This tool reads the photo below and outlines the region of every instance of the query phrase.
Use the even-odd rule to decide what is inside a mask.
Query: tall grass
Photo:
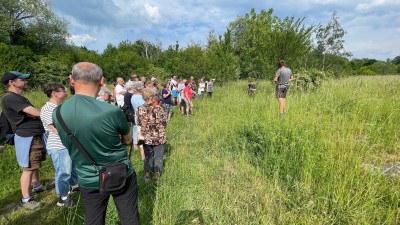
[[[380,166],[400,162],[399,112],[400,108],[400,76],[376,76],[371,77],[354,77],[338,80],[328,80],[315,91],[306,93],[290,91],[287,98],[288,111],[283,119],[279,114],[278,104],[275,98],[272,84],[268,82],[259,83],[255,97],[246,96],[246,82],[236,82],[217,87],[213,99],[195,100],[195,115],[188,118],[176,113],[167,128],[168,136],[165,159],[165,171],[157,182],[143,183],[143,166],[137,151],[132,158],[138,176],[139,194],[139,206],[142,224],[361,224],[400,224],[400,183],[398,177],[386,177],[369,169],[365,165]],[[48,194],[44,193],[38,198],[46,203],[45,208],[34,212],[16,210],[0,217],[0,224],[82,224],[82,205],[69,210],[55,207],[56,199],[54,193]],[[12,148],[8,148],[5,154],[0,155],[0,167],[7,174],[1,174],[0,207],[4,209],[9,203],[17,202],[19,197],[19,171]],[[111,202],[107,214],[107,224],[119,224],[115,206]],[[47,98],[34,91],[27,96],[39,108]],[[41,170],[42,178],[51,179],[54,172],[49,159]]]
[[[399,76],[392,77],[356,77],[340,80],[330,80],[316,91],[308,93],[288,93],[288,112],[283,119],[278,114],[278,105],[273,95],[273,88],[270,83],[261,83],[254,98],[246,96],[245,91],[246,83],[234,83],[218,89],[212,100],[197,101],[196,116],[191,118],[175,118],[169,129],[171,151],[164,175],[157,190],[157,195],[154,212],[154,224],[396,224],[400,223],[400,207],[399,178],[387,178],[370,172],[362,166],[366,163],[379,165],[383,163],[400,161],[399,152],[400,148],[398,128],[400,124],[397,118],[400,113]]]

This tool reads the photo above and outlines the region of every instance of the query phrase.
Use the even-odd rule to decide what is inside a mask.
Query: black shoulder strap
[[[74,135],[69,129],[65,123],[61,116],[60,109],[61,111],[61,105],[57,107],[56,112],[56,117],[60,124],[62,128],[63,128],[67,135],[75,145],[80,151],[89,163],[90,163],[95,167],[96,171],[98,171],[98,167],[97,167],[95,162],[91,156],[90,156],[86,150],[77,139]]]

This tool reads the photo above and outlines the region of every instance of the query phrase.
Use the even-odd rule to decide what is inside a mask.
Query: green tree
[[[33,76],[30,79],[29,84],[35,88],[39,88],[49,83],[61,83],[65,85],[69,85],[69,75],[71,72],[71,67],[53,58],[42,56],[44,57],[40,57],[39,61],[35,63],[35,65],[31,71]]]
[[[219,81],[225,81],[238,79],[240,74],[240,69],[239,58],[234,54],[233,49],[231,45],[231,33],[229,29],[225,33],[223,39],[221,35],[217,39],[212,30],[210,33],[208,39],[208,46],[205,52],[206,64],[208,68],[204,75],[208,76],[210,78],[217,78],[217,83],[222,84],[224,83]]]
[[[181,61],[179,45],[178,40],[175,45],[170,45],[166,50],[162,52],[160,57],[158,61],[157,60],[157,65],[163,68],[168,72],[171,74],[176,74],[178,70],[178,65],[180,65],[180,61]]]
[[[7,45],[3,43],[0,43],[0,71],[2,74],[7,71],[15,70],[23,72],[29,72],[33,69],[34,61],[35,63],[37,57],[35,55],[30,49],[24,46],[15,46]]]
[[[188,78],[191,76],[195,76],[193,77],[198,78],[204,74],[205,74],[207,69],[204,56],[204,51],[200,44],[193,43],[179,53],[179,60],[175,60],[176,66],[176,72],[175,70],[176,75],[186,78]]]
[[[136,41],[135,44],[138,46],[139,50],[139,54],[143,57],[149,60],[155,61],[159,60],[162,50],[162,45],[160,41],[159,41],[155,44],[150,43],[152,42],[147,41],[147,37],[145,36],[141,39]]]
[[[56,16],[52,11],[50,2],[45,0],[2,0],[0,3],[0,41],[8,44],[29,46],[33,50],[40,53],[44,53],[51,49],[52,47],[60,45],[65,45],[68,35],[67,22],[64,20]]]
[[[305,18],[296,19],[293,17],[287,17],[282,20],[279,17],[273,16],[273,8],[267,11],[262,10],[258,15],[253,8],[250,12],[243,17],[241,17],[230,23],[229,28],[232,32],[232,44],[235,54],[239,56],[241,64],[241,77],[254,76],[261,76],[270,78],[276,69],[276,66],[279,59],[284,59],[289,62],[296,63],[302,57],[309,52],[312,46],[311,41],[311,36],[314,26],[306,27],[303,23]]]
[[[396,65],[400,65],[400,56],[396,56],[392,61],[392,63],[394,63]]]
[[[375,74],[384,75],[395,74],[397,73],[397,69],[396,65],[391,62],[392,61],[388,59],[385,61],[379,61],[372,64],[368,66],[369,69],[373,71],[374,71]]]
[[[265,74],[269,64],[269,56],[271,45],[271,39],[272,25],[275,19],[272,15],[273,11],[271,8],[267,11],[263,10],[258,15],[254,9],[253,9],[243,17],[238,17],[235,21],[231,22],[228,28],[231,32],[232,36],[232,44],[235,54],[239,56],[241,62],[240,66],[242,77],[247,77],[250,73],[259,74]]]
[[[118,77],[128,78],[131,73],[135,71],[146,71],[149,67],[150,61],[140,56],[137,52],[136,46],[128,41],[124,41],[119,44],[118,48],[110,44],[106,48],[101,56],[101,63],[99,64],[102,68],[105,74],[105,77],[110,81],[114,81]]]
[[[343,38],[346,32],[341,26],[339,22],[339,18],[337,15],[336,11],[334,11],[331,17],[331,19],[325,27],[320,25],[316,32],[317,46],[317,50],[322,56],[322,70],[324,71],[329,63],[332,64],[335,62],[335,57],[330,57],[334,60],[327,62],[327,55],[331,55],[341,57],[349,57],[353,54],[345,50],[344,45],[345,40]]]

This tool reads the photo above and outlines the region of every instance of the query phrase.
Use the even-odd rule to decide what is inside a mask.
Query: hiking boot
[[[63,200],[63,197],[60,197],[58,203],[57,201],[57,206],[61,207],[65,206],[67,207],[71,207],[75,206],[75,202],[73,200],[70,195],[66,196],[66,199]]]
[[[43,205],[43,203],[35,201],[34,198],[31,197],[28,201],[29,202],[22,202],[22,200],[21,198],[20,205],[21,207],[28,210],[33,210],[41,208]]]
[[[37,186],[32,188],[31,192],[33,193],[31,194],[35,194],[48,190],[46,186],[45,186],[43,182],[41,184]]]

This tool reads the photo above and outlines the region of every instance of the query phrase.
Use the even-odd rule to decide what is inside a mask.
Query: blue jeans
[[[47,151],[52,159],[55,170],[55,186],[56,192],[58,196],[65,196],[68,194],[70,185],[74,185],[78,183],[78,179],[76,170],[73,164],[67,149],[55,150],[48,149]]]
[[[138,142],[138,136],[139,130],[138,132],[138,127],[137,125],[133,125],[133,143],[135,146]]]

